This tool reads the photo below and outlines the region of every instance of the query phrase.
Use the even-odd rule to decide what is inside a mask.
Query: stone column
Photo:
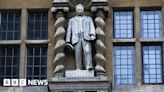
[[[53,8],[52,6],[51,10],[54,16],[55,21],[54,25],[55,29],[54,37],[55,41],[54,50],[54,57],[55,55],[53,63],[54,70],[53,75],[54,73],[54,78],[58,78],[57,79],[64,76],[64,71],[65,67],[64,64],[65,59],[65,55],[64,51],[65,43],[64,37],[66,33],[66,31],[64,27],[66,12],[70,11],[69,10],[68,6],[68,2],[66,0],[62,0],[56,1],[54,0],[53,3]]]
[[[108,13],[109,12],[108,1],[106,0],[100,1],[102,0],[98,1],[100,0],[92,0],[92,5],[91,10],[94,14],[95,12],[96,18],[95,17],[96,31],[96,35],[97,37],[95,46],[96,52],[95,56],[94,56],[96,64],[95,68],[96,74],[96,76],[100,76],[101,75],[105,76],[105,71],[106,59],[104,55],[105,55],[106,51],[106,47],[104,43],[105,38],[105,34],[104,30],[106,23],[105,25],[105,20],[106,16]],[[101,1],[101,4],[98,3]]]

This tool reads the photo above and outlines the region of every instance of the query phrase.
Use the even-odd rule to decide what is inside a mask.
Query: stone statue
[[[76,10],[77,16],[72,17],[74,18],[69,19],[68,27],[66,35],[66,47],[70,47],[71,49],[73,46],[75,53],[75,57],[76,69],[78,69],[83,70],[81,69],[89,70],[93,70],[92,57],[92,50],[91,41],[95,40],[96,36],[94,24],[92,18],[88,16],[83,15],[84,11],[84,6],[82,4],[78,4],[77,6],[76,4]]]

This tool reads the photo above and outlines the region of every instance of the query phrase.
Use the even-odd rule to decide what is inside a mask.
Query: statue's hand
[[[95,38],[95,36],[91,35],[91,40],[94,40]]]

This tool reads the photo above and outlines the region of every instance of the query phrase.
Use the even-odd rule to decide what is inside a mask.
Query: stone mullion
[[[52,64],[53,64],[54,53],[53,48],[53,44],[54,42],[52,37],[53,37],[54,32],[53,31],[54,29],[53,24],[54,22],[52,13],[49,9],[48,14],[48,35],[49,41],[48,48],[47,61],[47,79],[48,79],[52,78],[53,74],[53,68]]]
[[[134,25],[134,37],[136,38],[135,47],[135,78],[136,76],[135,81],[137,86],[140,86],[142,83],[142,54],[141,56],[142,52],[142,48],[140,40],[141,36],[140,38],[140,31],[141,33],[140,26],[140,7],[136,6],[134,9],[134,22],[135,20]]]
[[[27,9],[23,8],[21,12],[21,38],[20,36],[21,40],[20,49],[20,54],[19,69],[19,78],[26,78],[26,46],[25,42],[27,34],[27,19],[28,15],[27,17],[28,12],[27,14]]]

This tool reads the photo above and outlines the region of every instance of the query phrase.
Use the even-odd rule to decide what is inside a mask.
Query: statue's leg
[[[87,41],[83,41],[83,49],[84,53],[83,51],[84,57],[84,65],[86,70],[92,70],[93,69],[92,58],[92,50],[91,43]]]
[[[75,51],[75,59],[76,69],[82,69],[82,45],[80,39],[79,42],[74,45]]]

